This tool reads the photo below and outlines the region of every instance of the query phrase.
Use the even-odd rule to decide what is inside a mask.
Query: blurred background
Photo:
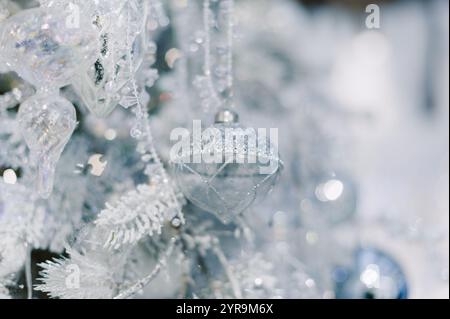
[[[249,26],[267,33],[264,40],[274,51],[279,50],[292,64],[286,67],[297,79],[294,85],[281,94],[287,101],[287,108],[303,108],[292,127],[298,127],[299,135],[295,139],[285,136],[286,140],[281,149],[282,155],[290,152],[285,150],[306,139],[313,144],[317,142],[305,128],[314,119],[320,123],[320,144],[327,144],[328,158],[323,158],[325,151],[320,146],[312,145],[303,152],[317,151],[319,158],[308,155],[303,156],[305,171],[311,172],[318,162],[337,174],[345,186],[354,184],[356,202],[355,217],[336,216],[340,211],[334,207],[334,217],[319,222],[316,216],[308,216],[311,210],[304,187],[299,187],[303,196],[299,196],[300,220],[305,227],[306,244],[311,252],[304,259],[341,258],[342,252],[359,242],[361,246],[376,247],[394,258],[402,268],[408,283],[410,298],[448,298],[449,202],[449,88],[449,5],[447,1],[296,1],[258,1],[258,5],[247,2]],[[375,3],[379,9],[379,28],[368,28],[366,7]],[[268,71],[265,77],[272,79],[279,74]],[[280,127],[280,135],[289,134]],[[283,212],[289,216],[290,208]],[[318,258],[316,249],[322,252]],[[287,187],[284,192],[292,194]],[[309,249],[297,248],[303,252]]]

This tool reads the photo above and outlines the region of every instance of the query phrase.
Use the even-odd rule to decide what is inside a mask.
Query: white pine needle
[[[116,249],[128,244],[132,245],[136,243],[145,236],[151,236],[155,234],[160,234],[166,217],[166,213],[171,209],[175,208],[179,205],[173,201],[172,197],[165,186],[158,187],[144,184],[138,186],[136,190],[131,191],[122,197],[117,203],[113,204],[107,203],[105,208],[99,215],[95,223],[98,226],[108,230],[109,234],[104,244],[105,248]]]

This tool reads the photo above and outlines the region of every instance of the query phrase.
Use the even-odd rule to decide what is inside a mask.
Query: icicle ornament
[[[56,165],[60,157],[76,126],[76,114],[74,106],[68,101],[55,93],[39,93],[23,103],[20,107],[18,114],[18,121],[24,138],[31,152],[31,160],[36,162],[38,167],[37,186],[38,192],[42,198],[48,198],[52,191]]]
[[[25,101],[21,106],[18,115],[18,119],[22,134],[31,152],[31,160],[36,162],[38,167],[37,185],[38,193],[44,198],[48,198],[52,191],[56,164],[66,144],[70,138],[76,126],[76,114],[73,104],[58,95],[58,89],[71,83],[75,74],[86,68],[95,61],[98,50],[99,34],[89,17],[85,15],[80,6],[68,3],[56,2],[51,5],[46,1],[42,1],[42,7],[25,10],[9,18],[2,24],[0,36],[0,55],[8,70],[17,72],[19,76],[33,85],[37,88],[38,94]]]
[[[100,49],[96,61],[84,72],[78,74],[74,83],[75,89],[89,110],[97,117],[106,117],[120,104],[126,108],[131,107],[125,97],[131,90],[128,84],[141,65],[147,42],[145,28],[147,13],[147,4],[141,0],[126,1],[122,0],[117,0],[111,5],[108,0],[108,6],[118,8],[114,10],[107,10],[105,1],[97,2],[93,11],[96,12],[96,24],[100,33]],[[130,70],[127,62],[129,54],[134,54],[134,69]],[[127,42],[131,42],[131,53],[129,47]],[[128,23],[129,17],[132,22]]]

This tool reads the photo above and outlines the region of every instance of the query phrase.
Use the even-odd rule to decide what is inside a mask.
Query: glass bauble
[[[236,216],[243,212],[256,200],[263,199],[276,184],[282,168],[282,164],[274,143],[264,138],[264,145],[255,146],[248,134],[252,131],[244,128],[234,119],[235,115],[231,113],[219,113],[216,123],[205,131],[199,140],[193,135],[188,152],[173,155],[172,159],[174,172],[177,182],[185,196],[194,204],[204,210],[214,214],[224,223],[228,223],[234,220]],[[233,140],[227,137],[231,133],[242,138]]]
[[[0,55],[10,70],[15,71],[23,78],[37,87],[61,87],[69,84],[74,74],[86,68],[94,62],[98,53],[99,34],[91,21],[79,12],[71,10],[58,10],[54,8],[33,8],[21,12],[11,17],[4,22],[1,28],[0,39]]]
[[[397,261],[384,252],[374,248],[360,248],[355,253],[353,263],[349,268],[344,267],[336,268],[334,272],[334,278],[336,285],[336,297],[346,299],[406,299],[408,296],[408,287],[407,280],[403,271]]]

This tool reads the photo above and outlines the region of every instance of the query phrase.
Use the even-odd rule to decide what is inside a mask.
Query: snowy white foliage
[[[108,229],[109,235],[104,245],[108,248],[117,249],[124,245],[132,245],[136,243],[145,236],[151,236],[155,234],[161,234],[161,230],[166,220],[170,210],[176,209],[178,204],[174,202],[164,185],[139,185],[136,189],[131,191],[119,199],[118,202],[111,204],[106,202],[106,209],[102,210],[95,222],[97,226]]]
[[[46,211],[44,206],[38,202],[38,198],[26,187],[19,185],[7,185],[0,181],[0,190],[3,201],[2,213],[0,216],[0,231],[3,235],[2,242],[7,242],[9,238],[12,238],[35,247],[40,247],[43,243],[44,235],[43,231],[46,217]],[[7,200],[14,198],[14,202]]]
[[[113,277],[114,273],[109,264],[101,262],[105,260],[94,253],[96,252],[85,253],[81,253],[69,248],[67,250],[68,258],[53,259],[39,265],[43,268],[40,280],[44,283],[38,286],[34,289],[48,293],[50,297],[66,299],[109,299],[113,297],[117,287]]]

